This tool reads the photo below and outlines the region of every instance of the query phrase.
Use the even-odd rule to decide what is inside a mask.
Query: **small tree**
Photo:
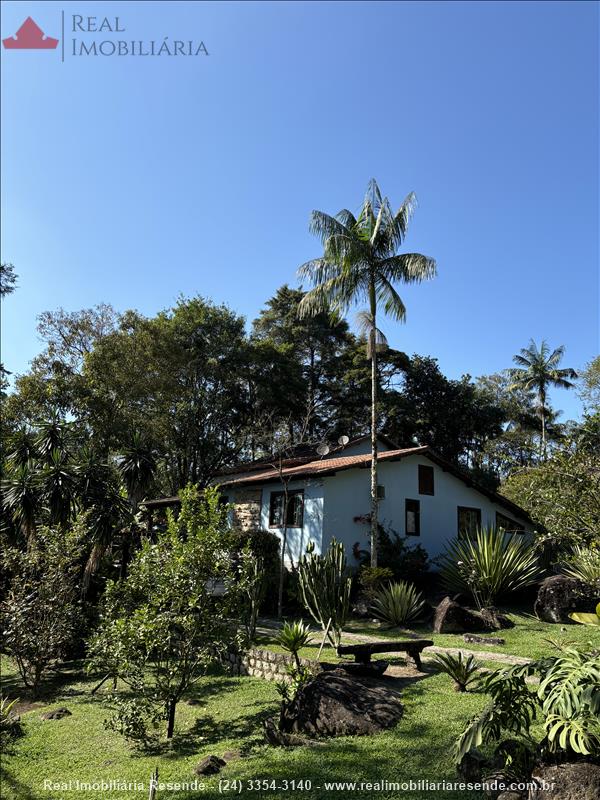
[[[333,647],[340,645],[342,628],[348,618],[351,586],[351,578],[346,576],[346,559],[343,544],[333,539],[325,556],[314,553],[314,545],[307,547],[307,553],[302,558],[299,565],[299,579],[304,604],[311,615],[322,628]]]
[[[84,538],[87,533],[87,518],[82,514],[68,531],[57,527],[40,527],[31,541],[27,552],[8,550],[6,561],[13,575],[6,600],[2,604],[3,632],[3,644],[6,651],[15,661],[24,684],[37,697],[43,676],[52,663],[64,658],[78,631],[81,617],[79,583]]]
[[[90,644],[90,666],[102,669],[122,680],[142,706],[146,703],[158,708],[162,717],[167,719],[167,739],[173,736],[176,707],[183,695],[206,671],[215,658],[237,635],[230,615],[236,596],[232,562],[223,541],[227,528],[227,509],[220,505],[218,491],[209,488],[200,499],[197,488],[189,487],[181,493],[181,510],[177,519],[169,512],[167,530],[159,534],[155,544],[147,540],[132,561],[127,578],[107,585],[102,624]]]

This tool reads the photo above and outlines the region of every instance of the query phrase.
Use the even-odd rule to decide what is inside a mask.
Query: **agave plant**
[[[472,594],[478,608],[488,608],[493,606],[497,598],[536,583],[542,575],[542,569],[537,555],[528,541],[506,533],[501,529],[491,527],[478,530],[475,538],[457,539],[450,543],[440,560],[442,580],[449,589]]]
[[[392,627],[397,627],[418,620],[422,613],[424,606],[424,600],[413,584],[404,581],[400,581],[376,591],[372,601],[371,608],[376,617]]]
[[[292,654],[296,663],[296,667],[300,669],[299,650],[311,642],[311,636],[309,627],[302,620],[291,623],[286,621],[276,637],[277,643],[284,649]]]
[[[468,687],[476,678],[480,665],[471,653],[467,658],[463,658],[463,653],[459,651],[458,655],[454,655],[450,653],[440,653],[435,656],[433,660],[440,670],[448,675],[453,679],[456,691],[460,692],[464,692],[468,691]]]
[[[594,548],[578,545],[574,545],[568,561],[562,568],[563,573],[578,580],[587,585],[600,589],[600,550]]]

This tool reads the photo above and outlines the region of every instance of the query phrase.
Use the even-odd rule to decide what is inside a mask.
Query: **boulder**
[[[447,596],[438,605],[434,615],[433,628],[433,633],[460,633],[485,630],[485,625],[479,615],[475,612],[463,607]]]
[[[332,736],[365,735],[377,733],[398,723],[403,713],[403,706],[397,693],[387,687],[373,684],[366,679],[357,679],[341,669],[322,672],[301,687],[281,717],[281,728],[284,732],[305,734],[309,736]]]
[[[211,775],[219,773],[226,764],[227,762],[223,759],[214,755],[209,755],[202,760],[194,769],[195,774],[200,775]]]
[[[478,749],[474,748],[463,756],[457,768],[458,775],[466,782],[479,782],[485,769],[489,767],[489,761]]]
[[[72,716],[72,712],[65,707],[60,707],[49,712],[42,714],[42,719],[46,720],[50,720],[61,719],[68,716]]]
[[[274,746],[291,747],[309,746],[312,747],[321,746],[323,743],[308,738],[308,737],[282,731],[274,719],[267,719],[263,724],[264,737],[268,743]]]
[[[479,613],[484,622],[486,627],[491,630],[497,630],[513,628],[515,623],[505,615],[499,612],[499,610],[493,607],[489,607],[487,608],[483,608]]]
[[[529,790],[528,800],[598,800],[600,796],[600,765],[586,762],[575,762],[556,765],[540,765],[534,768],[531,778],[533,785]],[[542,788],[545,786],[553,788]]]
[[[475,643],[494,646],[504,645],[506,639],[498,637],[482,636],[474,634],[464,634],[462,639],[466,642],[471,643]]]
[[[570,623],[569,612],[576,610],[589,610],[591,600],[588,596],[589,592],[583,584],[574,578],[563,575],[554,575],[547,578],[541,583],[534,606],[534,613],[543,621],[554,623]]]

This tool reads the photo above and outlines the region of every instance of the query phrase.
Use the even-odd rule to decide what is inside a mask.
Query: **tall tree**
[[[520,353],[514,356],[513,360],[517,367],[513,371],[514,380],[512,386],[515,388],[532,389],[536,392],[538,400],[538,411],[541,422],[541,442],[540,447],[541,457],[545,460],[547,456],[547,438],[546,423],[549,411],[548,404],[548,389],[552,386],[568,389],[575,387],[572,380],[578,378],[575,370],[571,368],[560,368],[559,365],[564,355],[565,349],[562,345],[552,351],[545,340],[542,340],[539,350],[532,338],[527,348],[521,349]]]
[[[307,262],[300,267],[298,275],[309,280],[313,285],[300,304],[299,317],[310,316],[328,311],[343,316],[353,305],[367,302],[369,319],[368,349],[371,365],[371,564],[377,566],[378,509],[377,486],[378,381],[377,354],[382,345],[381,334],[377,327],[377,315],[380,308],[394,319],[402,322],[406,316],[406,307],[393,285],[397,283],[414,283],[435,277],[436,265],[433,259],[418,253],[398,254],[398,250],[403,243],[416,202],[414,192],[408,195],[395,214],[388,200],[382,195],[376,181],[372,180],[369,185],[358,218],[344,208],[335,217],[320,211],[313,211],[309,230],[320,238],[324,249],[322,257]]]

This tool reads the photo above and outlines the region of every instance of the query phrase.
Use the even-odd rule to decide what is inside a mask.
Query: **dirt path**
[[[504,653],[479,650],[471,650],[466,647],[443,647],[435,645],[425,649],[421,656],[424,661],[431,660],[436,653],[447,653],[455,655],[462,653],[464,657],[472,654],[482,661],[487,661],[510,665],[525,664],[530,663],[531,659]],[[381,640],[376,636],[369,634],[363,634],[343,632],[343,643],[362,642],[366,643]],[[261,619],[257,630],[260,634],[268,636],[280,627],[279,623],[275,620],[267,619]],[[312,625],[311,630],[318,634],[322,632]],[[399,638],[409,638],[404,634],[400,634]]]

